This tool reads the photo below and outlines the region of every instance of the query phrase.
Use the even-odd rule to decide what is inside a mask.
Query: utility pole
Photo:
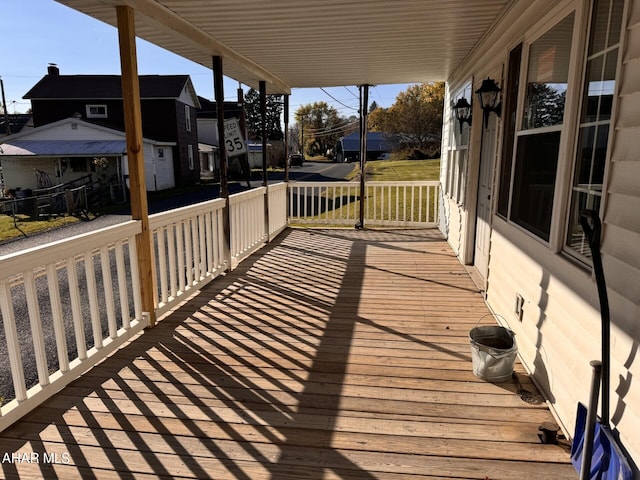
[[[368,101],[369,85],[365,84],[360,86],[360,159],[360,199],[359,220],[354,227],[357,229],[365,229],[364,221],[366,194],[365,175],[365,171],[367,151],[367,129]]]
[[[11,132],[7,107],[5,96],[4,85],[2,80],[0,76],[0,88],[1,92],[5,123],[6,133],[7,135],[11,135]]]

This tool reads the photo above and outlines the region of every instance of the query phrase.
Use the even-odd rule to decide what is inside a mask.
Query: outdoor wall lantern
[[[492,112],[496,113],[497,117],[501,115],[501,104],[499,100],[501,89],[499,88],[494,80],[488,77],[487,79],[483,80],[481,87],[474,92],[478,95],[478,98],[483,111],[484,121],[484,127],[487,128],[489,115]]]
[[[461,97],[453,107],[455,117],[458,119],[460,127],[460,132],[462,132],[463,123],[467,122],[470,126],[472,117],[471,112],[471,106],[465,97]]]

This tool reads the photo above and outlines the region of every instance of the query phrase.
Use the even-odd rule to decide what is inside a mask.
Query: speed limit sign
[[[232,157],[244,154],[247,152],[246,146],[241,131],[238,120],[234,118],[225,120],[224,125],[224,141],[225,147],[228,157]]]

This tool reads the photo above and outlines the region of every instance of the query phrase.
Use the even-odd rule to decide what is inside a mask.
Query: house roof
[[[444,80],[471,55],[478,44],[494,33],[494,28],[501,18],[517,8],[517,15],[524,14],[536,3],[529,0],[369,0],[365,2],[336,0],[302,0],[277,2],[260,0],[220,0],[215,2],[170,0],[56,0],[59,2],[113,26],[117,26],[116,5],[128,4],[135,10],[135,32],[137,36],[210,69],[212,54],[223,57],[224,74],[256,89],[260,80],[266,81],[267,93],[288,93],[295,88],[370,84],[374,85],[438,81]]]
[[[373,151],[388,152],[392,149],[388,144],[383,132],[367,132],[367,151]],[[343,151],[360,151],[360,136],[359,132],[355,132],[338,140],[342,142]]]
[[[76,156],[121,155],[126,151],[126,140],[103,140],[99,141],[93,140],[26,140],[16,139],[0,145],[4,156]]]
[[[217,105],[215,101],[212,101],[198,95],[198,100],[200,104],[200,108],[197,109],[197,118],[217,118]],[[223,102],[225,118],[241,118],[242,107],[238,105],[238,101],[234,102]]]
[[[73,75],[47,74],[22,97],[26,99],[122,99],[121,75]],[[141,98],[179,98],[185,87],[191,88],[195,100],[197,98],[188,75],[140,75],[140,92]]]
[[[0,139],[0,156],[82,156],[105,155],[119,155],[126,152],[126,136],[124,132],[99,125],[76,118],[69,118],[24,131]],[[83,139],[66,139],[60,140],[51,138],[43,139],[39,136],[44,132],[52,131],[74,123],[89,128]],[[144,142],[156,145],[173,146],[175,142],[157,141],[144,138]],[[96,139],[106,133],[112,135],[116,139]],[[48,137],[55,137],[55,134],[49,134]],[[93,139],[91,131],[96,133]]]

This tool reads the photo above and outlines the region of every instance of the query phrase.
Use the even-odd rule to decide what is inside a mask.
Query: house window
[[[185,112],[186,130],[189,132],[191,132],[191,124],[190,107],[187,105],[185,105]]]
[[[190,170],[194,170],[194,162],[193,147],[192,145],[188,145],[187,147],[188,155],[188,160],[189,168]]]
[[[107,111],[107,105],[86,105],[86,118],[108,118]]]
[[[509,186],[508,215],[509,220],[544,240],[549,242],[556,179],[568,81],[575,13],[571,13],[545,33],[530,44],[528,49],[527,66],[524,89],[524,100],[520,122],[520,129],[516,131],[515,150],[511,165],[505,165],[511,172],[511,181]],[[507,191],[502,189],[499,205],[505,201]]]
[[[453,109],[451,107],[449,121],[449,145],[447,149],[447,161],[445,177],[445,194],[460,204],[464,204],[465,200],[467,172],[468,164],[468,153],[470,130],[470,124],[465,122],[461,125],[456,117]],[[452,95],[452,105],[456,103],[458,99],[463,97],[472,102],[471,82]]]
[[[605,169],[610,131],[610,124],[616,79],[616,71],[618,63],[623,9],[623,2],[612,0],[595,0],[592,12],[589,46],[587,55],[575,159],[567,232],[565,245],[569,252],[584,260],[591,256],[590,250],[579,220],[580,211],[584,209],[600,210]]]
[[[89,170],[87,159],[84,157],[71,157],[69,160],[69,166],[72,172],[88,172]]]

